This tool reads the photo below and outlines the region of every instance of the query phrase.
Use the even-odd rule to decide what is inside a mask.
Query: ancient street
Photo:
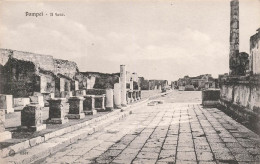
[[[201,105],[201,92],[188,92],[172,91],[174,92],[155,100],[161,100],[165,103],[147,107],[147,103],[134,110],[131,115],[106,127],[102,130],[72,144],[45,159],[35,162],[52,163],[150,163],[198,163],[203,164],[226,163],[260,163],[260,140],[259,136],[234,120],[221,111],[216,108],[203,108]]]

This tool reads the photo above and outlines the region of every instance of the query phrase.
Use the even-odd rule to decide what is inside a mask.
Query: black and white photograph
[[[260,0],[0,0],[0,164],[12,164],[260,164]]]

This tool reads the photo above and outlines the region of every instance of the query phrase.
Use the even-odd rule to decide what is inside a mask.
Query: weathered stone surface
[[[67,116],[68,118],[73,119],[80,119],[85,117],[85,114],[83,112],[83,102],[84,98],[82,97],[72,97],[68,99],[69,103],[69,112]]]
[[[237,68],[239,64],[238,58],[239,52],[239,4],[238,0],[232,0],[230,3],[231,8],[230,25],[230,49],[229,60],[230,74],[235,75],[238,73],[237,70]]]
[[[207,90],[203,90],[202,93],[202,104],[205,106],[213,106],[218,104],[219,103],[220,95],[220,90],[218,89],[209,89]]]
[[[115,108],[121,108],[121,88],[120,83],[115,83],[114,86],[114,102]]]
[[[21,112],[21,125],[25,127],[30,130],[37,131],[38,131],[42,130],[46,128],[46,126],[47,125],[43,124],[42,115],[42,107],[37,104],[30,104],[26,106],[25,106],[23,110]]]
[[[40,96],[30,96],[30,101],[35,104],[36,102],[40,107],[44,107],[44,101],[43,96],[42,96],[38,95]]]
[[[106,89],[106,102],[105,100],[106,104],[106,110],[112,110],[114,107],[114,94],[113,89]]]
[[[120,75],[121,91],[121,104],[122,106],[126,106],[127,104],[126,93],[127,95],[126,90],[126,66],[124,65],[120,65]]]
[[[48,100],[49,104],[49,119],[48,117],[47,123],[56,124],[62,124],[68,122],[68,120],[65,116],[65,111],[64,107],[66,99],[64,98],[56,98]]]
[[[14,98],[14,107],[23,106],[27,106],[25,105],[30,104],[30,98]]]
[[[13,103],[13,96],[11,95],[6,95],[0,94],[0,109],[3,109],[7,112],[5,113],[10,113],[14,112]]]

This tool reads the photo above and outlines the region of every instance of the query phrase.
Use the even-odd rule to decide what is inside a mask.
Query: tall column
[[[230,46],[229,61],[230,75],[237,75],[237,71],[239,64],[239,1],[237,0],[232,0],[230,3],[231,8],[230,23]]]
[[[127,105],[126,98],[126,70],[125,65],[120,65],[120,75],[121,91],[121,104],[122,106],[126,106]]]

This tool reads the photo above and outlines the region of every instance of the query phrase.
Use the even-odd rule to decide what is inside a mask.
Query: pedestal
[[[92,95],[88,95],[84,96],[85,100],[84,98],[83,105],[83,112],[87,115],[94,115],[98,112],[95,110],[95,99],[94,97],[96,96]]]
[[[49,104],[49,117],[47,121],[46,119],[46,123],[51,124],[63,124],[68,122],[68,118],[66,117],[65,116],[64,106],[66,99],[64,98],[56,98],[48,100]]]
[[[94,96],[95,100],[95,104],[93,105],[95,105],[95,109],[100,112],[105,111],[106,111],[105,108],[105,96],[106,98],[105,94],[101,95],[96,95]]]
[[[83,112],[83,102],[84,98],[82,97],[72,97],[68,99],[69,103],[69,112],[67,116],[70,119],[81,119],[85,117],[85,114]]]
[[[4,109],[0,109],[0,142],[6,140],[11,139],[12,137],[11,132],[7,131],[5,131],[5,111]]]
[[[6,113],[10,113],[14,112],[13,103],[13,97],[12,95],[8,95],[0,94],[0,109],[4,109]]]
[[[30,104],[26,106],[25,106],[23,110],[21,112],[21,123],[22,129],[26,129],[32,131],[40,131],[44,129],[46,129],[46,124],[43,124],[42,115],[42,109],[40,105],[38,104]]]
[[[220,90],[218,89],[209,89],[207,90],[203,90],[202,93],[202,105],[205,106],[214,106],[219,104],[220,94]]]

